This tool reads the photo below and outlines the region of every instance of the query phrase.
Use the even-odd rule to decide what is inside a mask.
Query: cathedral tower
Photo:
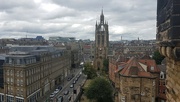
[[[104,59],[107,59],[108,52],[109,38],[108,24],[105,20],[104,22],[104,18],[103,9],[100,16],[100,21],[98,24],[96,21],[95,30],[95,48],[94,52],[95,50],[94,65],[94,69],[95,67],[98,71],[99,70],[103,68],[103,63]]]

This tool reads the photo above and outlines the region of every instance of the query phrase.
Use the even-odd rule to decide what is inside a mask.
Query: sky
[[[88,39],[95,40],[95,27],[96,21],[99,22],[100,18],[101,10],[103,9],[105,20],[108,21],[109,27],[109,35],[110,41],[116,41],[121,40],[121,35],[123,40],[135,40],[140,39],[147,40],[156,39],[156,9],[157,3],[156,5],[157,0],[0,0],[0,38],[26,38],[24,37],[30,38],[34,38],[37,36],[42,36],[47,39],[52,36],[70,37],[74,37],[77,39]]]

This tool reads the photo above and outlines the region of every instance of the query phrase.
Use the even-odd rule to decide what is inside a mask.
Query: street
[[[69,78],[65,78],[64,83],[61,84],[62,88],[53,98],[52,100],[51,98],[51,102],[58,102],[58,97],[62,96],[63,98],[63,102],[74,102],[74,100],[75,100],[77,96],[80,91],[80,89],[81,85],[85,82],[86,78],[87,77],[83,74],[82,73],[82,69],[78,68],[79,69],[76,69],[74,73],[74,77],[69,81],[67,79]],[[70,92],[66,95],[63,94],[65,93],[63,92],[68,91]],[[75,84],[73,84],[73,82],[77,77],[77,80]],[[70,88],[70,85],[74,85],[74,87],[72,88]],[[73,92],[74,89],[76,92],[76,94],[74,93]],[[79,74],[80,76],[78,79]]]

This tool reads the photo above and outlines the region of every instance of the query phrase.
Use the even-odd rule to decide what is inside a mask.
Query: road
[[[51,102],[59,102],[57,100],[59,96],[63,96],[63,102],[74,102],[74,100],[75,100],[77,96],[80,91],[80,88],[83,83],[84,85],[85,79],[86,81],[86,76],[83,74],[80,75],[81,72],[82,74],[82,69],[78,69],[80,70],[76,70],[75,74],[74,72],[75,76],[69,81],[68,82],[66,77],[63,87],[59,92],[60,93],[57,93],[54,97],[53,101]],[[72,85],[74,80],[76,79],[79,74],[80,76],[74,85],[74,87],[72,88],[70,88],[70,85]],[[69,92],[69,94],[68,95],[64,95],[64,92],[68,90]],[[73,94],[73,90],[76,90],[76,94]],[[68,100],[68,97],[71,97],[71,100]]]

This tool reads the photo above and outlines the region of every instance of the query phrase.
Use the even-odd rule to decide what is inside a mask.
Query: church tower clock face
[[[103,68],[103,62],[106,58],[107,59],[108,52],[109,36],[108,24],[106,20],[105,22],[103,11],[102,9],[100,17],[100,22],[97,23],[96,21],[95,30],[95,51],[94,68],[98,69],[98,70]]]

